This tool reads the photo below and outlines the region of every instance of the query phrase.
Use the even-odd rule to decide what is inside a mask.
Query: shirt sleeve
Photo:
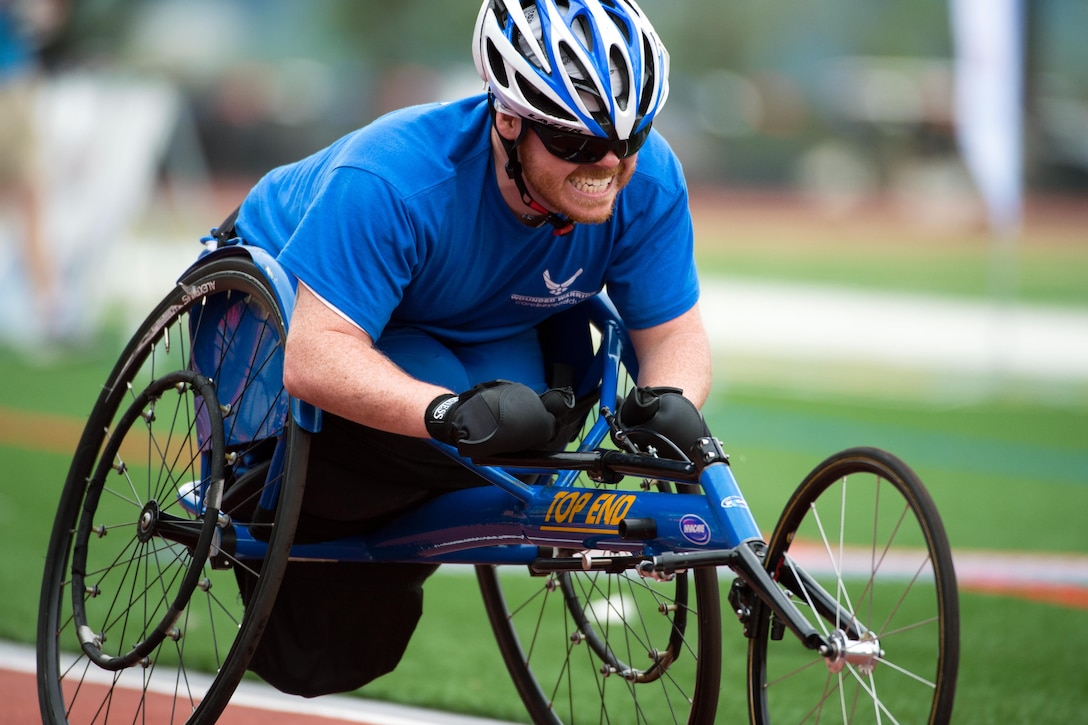
[[[388,183],[365,171],[341,167],[333,172],[313,199],[279,257],[283,266],[316,294],[375,339],[380,336],[415,272],[419,261],[413,225],[403,202]]]
[[[640,194],[622,201],[630,207],[625,210],[626,228],[620,230],[606,282],[606,290],[627,326],[632,329],[645,329],[670,321],[692,308],[699,300],[699,283],[694,257],[693,229],[686,186],[678,162],[663,140],[653,150],[650,158],[639,160],[642,190]],[[626,190],[619,195],[622,200]]]

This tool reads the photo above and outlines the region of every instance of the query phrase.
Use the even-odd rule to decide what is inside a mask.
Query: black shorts
[[[368,532],[397,515],[427,500],[450,491],[483,485],[487,482],[421,439],[384,432],[323,412],[321,431],[312,436],[305,489],[296,540],[300,542],[334,538]]]

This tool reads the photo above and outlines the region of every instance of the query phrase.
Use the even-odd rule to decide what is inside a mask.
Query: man
[[[52,342],[60,334],[58,308],[60,289],[57,270],[43,232],[45,193],[40,154],[41,139],[35,125],[35,105],[43,74],[40,59],[41,51],[59,30],[66,16],[67,4],[58,0],[0,0],[0,220],[10,211],[14,213],[14,229],[33,307],[14,335],[17,341],[37,344]],[[11,334],[9,330],[0,330],[0,335]]]
[[[709,347],[701,320],[686,188],[677,159],[651,125],[668,94],[668,55],[648,20],[631,0],[487,0],[479,13],[473,40],[474,60],[489,93],[478,97],[393,112],[297,164],[274,170],[257,185],[240,208],[235,232],[249,243],[268,248],[300,283],[285,352],[284,383],[290,393],[325,410],[322,432],[314,436],[300,528],[328,533],[361,530],[441,490],[481,483],[421,439],[435,436],[471,456],[553,447],[563,414],[572,404],[568,393],[550,389],[537,329],[547,318],[606,288],[631,333],[639,363],[642,399],[630,399],[626,412],[661,396],[660,385],[680,389],[692,408],[702,404],[710,387]]]

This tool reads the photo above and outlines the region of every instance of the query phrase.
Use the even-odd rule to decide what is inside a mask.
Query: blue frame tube
[[[727,462],[711,464],[697,474],[702,493],[687,494],[624,491],[574,486],[580,471],[550,466],[507,469],[477,465],[447,445],[433,441],[436,447],[482,477],[483,486],[443,495],[394,520],[368,536],[292,546],[292,560],[527,564],[540,556],[540,547],[600,549],[652,556],[664,552],[729,550],[744,542],[762,537]],[[621,363],[637,378],[637,365],[628,336],[610,302],[601,296],[587,301],[588,315],[601,332],[601,400],[615,400]],[[278,295],[286,320],[296,293],[293,282],[272,257],[262,250],[238,244],[217,250],[208,255],[247,254],[263,270]],[[267,544],[255,539],[246,526],[235,524],[232,548],[238,558],[250,560],[264,557]],[[622,539],[618,524],[624,520],[653,519],[657,533],[649,540]],[[293,413],[301,428],[314,433],[320,429],[320,410],[292,399]],[[609,424],[599,416],[583,441],[581,451],[596,449],[609,433]],[[527,473],[555,477],[551,485],[528,485],[515,476]],[[664,472],[656,478],[694,483],[694,477],[675,478]],[[191,493],[181,502],[192,510],[199,505]]]
[[[531,486],[526,501],[496,485],[452,492],[426,503],[367,536],[292,547],[291,559],[390,562],[435,561],[469,563],[524,564],[538,556],[538,547],[601,549],[651,556],[663,552],[731,549],[744,541],[761,538],[747,505],[741,505],[735,480],[726,464],[715,464],[702,472],[704,493],[687,494],[625,491],[581,487]],[[622,539],[617,526],[625,519],[653,519],[658,533],[651,541]],[[263,557],[265,544],[255,541],[244,526],[236,526],[236,555],[243,559]],[[728,498],[731,503],[725,508],[720,503]],[[508,476],[503,471],[484,470]]]

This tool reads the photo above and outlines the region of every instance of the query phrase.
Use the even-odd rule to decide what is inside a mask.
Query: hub
[[[855,666],[860,674],[867,675],[872,674],[880,658],[884,657],[884,652],[880,647],[879,640],[870,633],[865,633],[860,640],[850,640],[843,630],[835,630],[828,638],[829,647],[827,652],[822,653],[826,659],[828,668],[833,673],[840,673],[848,663]]]
[[[155,534],[159,518],[159,508],[156,501],[151,500],[142,508],[137,524],[137,535],[140,542],[145,543],[151,539]]]

